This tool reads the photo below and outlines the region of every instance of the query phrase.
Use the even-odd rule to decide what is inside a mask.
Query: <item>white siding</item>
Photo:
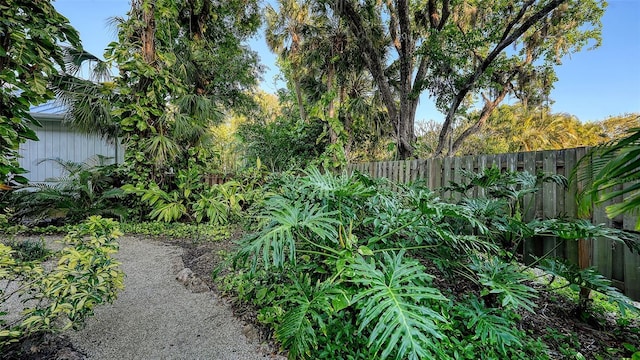
[[[96,136],[92,135],[80,134],[69,129],[57,119],[51,120],[39,119],[43,126],[34,128],[40,141],[28,141],[20,146],[19,154],[23,157],[19,159],[20,165],[30,172],[25,176],[32,182],[40,182],[62,175],[60,169],[54,162],[48,161],[38,163],[43,160],[53,158],[59,158],[64,160],[82,163],[96,155],[100,155],[115,158],[116,154],[115,146]],[[118,163],[123,162],[124,148],[119,144],[117,153]]]

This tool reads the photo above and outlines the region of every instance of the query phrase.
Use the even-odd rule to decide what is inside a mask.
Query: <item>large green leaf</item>
[[[262,253],[263,266],[267,267],[271,265],[282,268],[287,260],[292,263],[296,264],[296,249],[300,246],[313,246],[314,250],[331,252],[333,250],[321,243],[338,243],[337,226],[340,222],[335,218],[336,212],[326,212],[321,206],[298,203],[292,203],[288,200],[281,197],[273,197],[269,202],[265,211],[261,216],[267,225],[241,249],[240,255],[245,258],[254,256],[254,268],[258,255]]]
[[[283,347],[289,351],[289,358],[294,359],[302,358],[307,359],[313,359],[312,349],[317,349],[316,331],[326,332],[325,325],[325,318],[333,311],[329,300],[331,296],[330,292],[336,289],[334,285],[328,282],[320,283],[312,283],[311,277],[307,275],[302,275],[298,278],[293,280],[296,291],[286,301],[292,302],[296,305],[285,313],[281,324],[277,327],[276,334],[276,338],[281,342]]]
[[[447,321],[438,311],[438,302],[447,300],[437,289],[427,285],[432,277],[425,273],[424,267],[415,260],[404,257],[404,252],[390,253],[384,252],[382,262],[376,262],[372,257],[368,261],[359,256],[351,267],[353,274],[352,281],[361,287],[352,300],[360,310],[358,317],[360,332],[369,331],[369,344],[376,352],[380,351],[381,360],[393,356],[397,359],[419,359],[434,358],[434,353],[438,353],[437,340],[443,337],[438,325]]]

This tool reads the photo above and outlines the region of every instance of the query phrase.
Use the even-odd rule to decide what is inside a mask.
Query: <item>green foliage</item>
[[[553,276],[549,285],[551,286],[557,276],[566,280],[568,284],[561,287],[568,286],[577,293],[582,288],[586,288],[604,295],[608,301],[617,305],[622,315],[625,316],[626,311],[630,311],[635,313],[640,314],[640,309],[634,306],[633,302],[616,288],[611,285],[611,281],[607,279],[602,275],[598,273],[596,269],[592,268],[581,269],[577,266],[561,259],[546,259],[537,266]]]
[[[185,223],[146,222],[140,223],[120,223],[120,227],[123,232],[127,234],[133,234],[182,239],[204,240],[211,241],[218,241],[227,238],[231,235],[231,229],[227,226],[217,226],[209,224],[200,224],[196,225]]]
[[[48,84],[50,77],[57,73],[57,66],[63,67],[63,52],[58,43],[68,43],[76,46],[80,45],[79,35],[71,26],[66,18],[57,12],[49,0],[11,0],[0,3],[0,11],[3,15],[0,24],[0,183],[7,191],[7,187],[27,183],[27,179],[23,175],[26,171],[20,167],[17,160],[17,151],[20,145],[27,140],[37,140],[37,136],[31,127],[40,125],[29,113],[31,106],[38,105],[52,99],[54,95]]]
[[[310,276],[302,274],[299,279],[293,279],[293,284],[288,301],[294,305],[283,315],[281,324],[279,325],[275,334],[277,338],[285,348],[289,349],[289,358],[314,358],[312,351],[317,350],[316,327],[323,333],[327,332],[325,323],[327,315],[333,310],[330,303],[332,286],[328,283],[320,283],[312,284]]]
[[[9,247],[14,251],[13,256],[16,260],[23,262],[38,261],[42,261],[46,259],[51,253],[45,246],[43,238],[36,240],[32,239],[28,239],[20,241],[15,239],[9,241],[4,244]]]
[[[620,138],[629,129],[639,126],[638,114],[628,114],[588,123],[581,122],[577,117],[566,113],[553,113],[547,105],[532,104],[522,101],[512,105],[506,104],[498,106],[489,117],[483,127],[475,134],[468,137],[460,146],[453,156],[512,153],[516,152],[537,151],[573,148],[585,146],[594,146]],[[418,139],[416,146],[416,155],[420,158],[430,158],[437,145],[440,128],[440,124],[434,122],[416,123]],[[452,130],[454,138],[458,137],[476,121],[481,115],[480,110],[473,110],[465,117],[459,117],[455,122]]]
[[[84,320],[93,314],[95,306],[107,302],[113,302],[117,295],[117,291],[122,289],[124,274],[119,268],[120,263],[111,257],[118,251],[117,238],[122,234],[113,220],[93,216],[73,229],[64,239],[65,247],[55,255],[58,259],[57,266],[49,272],[38,260],[26,261],[16,258],[15,251],[6,245],[0,244],[0,280],[15,284],[15,289],[5,294],[6,288],[0,294],[2,304],[13,298],[24,304],[24,310],[13,307],[9,309],[12,316],[8,321],[0,317],[0,349],[22,338],[36,333],[61,331],[73,327],[81,326]]]
[[[528,337],[519,330],[513,327],[515,313],[509,310],[484,307],[483,302],[475,298],[465,298],[464,301],[455,305],[453,313],[457,323],[465,328],[460,331],[467,336],[463,340],[465,344],[459,344],[455,351],[462,357],[471,359],[479,353],[481,358],[526,358],[525,347]],[[536,358],[545,358],[544,354],[536,354]]]
[[[532,286],[532,278],[523,266],[516,262],[515,245],[504,246],[504,238],[517,242],[538,235],[557,236],[568,241],[604,236],[619,241],[631,240],[626,233],[577,221],[562,219],[523,221],[523,201],[545,181],[563,184],[560,178],[490,171],[474,178],[475,186],[485,186],[486,199],[463,198],[459,204],[446,203],[420,184],[403,185],[370,178],[360,173],[335,175],[311,167],[300,174],[287,173],[270,176],[264,186],[265,199],[254,203],[247,213],[255,215],[248,234],[240,241],[238,251],[230,256],[234,268],[220,279],[224,289],[257,306],[259,321],[273,328],[279,342],[292,360],[318,357],[348,359],[404,358],[509,359],[548,359],[548,349],[540,339],[532,339],[520,324],[522,311],[534,312],[540,288]],[[439,291],[440,281],[462,284],[463,294]],[[452,189],[466,194],[472,186],[461,185]],[[437,281],[429,274],[439,270]]]
[[[385,246],[400,238],[410,226],[390,220],[387,225],[374,227],[375,236],[367,235],[369,219],[385,214],[389,219],[402,203],[411,206],[422,206],[411,211],[411,216],[430,225],[414,227],[423,231],[447,218],[458,216],[455,205],[440,205],[427,195],[420,200],[411,192],[399,203],[384,196],[390,194],[365,176],[323,174],[313,167],[299,177],[287,175],[274,179],[267,187],[280,193],[261,203],[256,222],[260,229],[244,238],[234,259],[237,266],[249,265],[249,272],[231,282],[242,298],[253,301],[262,307],[259,319],[275,327],[277,336],[293,358],[308,358],[313,348],[326,354],[326,340],[340,335],[349,343],[364,345],[365,351],[340,352],[347,358],[393,357],[413,354],[442,353],[436,344],[441,332],[438,324],[447,322],[437,309],[446,298],[429,285],[431,277],[425,273],[424,267],[400,253],[386,253]],[[434,231],[432,243],[413,248],[431,247],[433,243],[453,242],[456,235],[449,230]],[[349,333],[325,325],[343,320],[353,332]],[[376,252],[382,255],[365,260],[361,255],[370,256]],[[417,244],[406,240],[406,246]]]
[[[592,204],[604,204],[608,201],[618,197],[623,197],[623,201],[606,206],[607,216],[611,218],[623,214],[637,214],[640,207],[640,189],[638,165],[637,159],[640,155],[640,128],[631,128],[624,138],[615,140],[592,149],[588,155],[582,158],[574,170],[573,179],[584,185],[583,189],[578,193],[580,209],[583,214],[587,214],[592,208]],[[635,229],[640,231],[640,216]]]
[[[200,175],[197,169],[192,168],[188,170],[180,170],[176,176],[176,189],[169,191],[162,190],[159,185],[154,182],[147,184],[141,182],[136,185],[128,184],[123,185],[122,189],[125,193],[138,195],[140,200],[151,208],[149,217],[158,221],[169,222],[188,220],[198,223],[205,221],[212,225],[219,226],[225,225],[240,218],[243,203],[249,198],[245,196],[245,189],[238,181],[229,181],[223,184],[216,184],[206,187],[200,180]],[[249,188],[246,192],[257,198],[257,190]]]
[[[238,135],[244,143],[247,160],[253,162],[258,158],[271,171],[277,172],[295,168],[303,168],[322,154],[327,141],[321,137],[323,129],[320,122],[306,123],[284,114],[274,120],[263,119],[259,118],[241,125],[238,130]]]
[[[282,268],[287,260],[295,265],[297,259],[297,252],[306,250],[313,251],[323,251],[329,256],[337,251],[325,245],[338,242],[336,226],[338,222],[334,217],[338,212],[327,212],[319,206],[311,206],[297,202],[293,203],[284,198],[274,197],[267,202],[265,210],[261,217],[266,224],[261,231],[247,239],[239,255],[244,260],[251,258],[254,269],[259,259],[258,255],[262,252],[262,264],[266,267],[272,265],[278,268]],[[314,243],[314,238],[320,242]]]
[[[484,287],[481,294],[485,299],[490,307],[501,307],[512,310],[521,308],[534,313],[534,305],[533,301],[537,296],[535,289],[525,284],[526,280],[530,280],[524,273],[520,272],[517,265],[504,262],[496,257],[489,259],[473,258],[469,268],[473,270],[478,276],[478,282]]]
[[[437,339],[442,339],[443,335],[437,325],[447,320],[433,308],[438,308],[437,301],[448,301],[437,289],[428,286],[432,277],[424,272],[424,267],[414,260],[403,259],[403,251],[396,254],[385,252],[383,261],[378,264],[358,257],[355,263],[350,267],[353,271],[352,281],[361,287],[352,300],[360,310],[358,317],[360,322],[359,331],[371,328],[368,345],[376,352],[382,350],[379,357],[384,360],[392,355],[396,358],[420,359],[442,354],[437,344]]]
[[[32,184],[32,188],[28,188],[15,192],[8,198],[9,208],[12,214],[12,223],[22,220],[33,221],[52,219],[64,220],[73,223],[78,222],[90,215],[97,215],[117,217],[123,218],[128,212],[120,202],[125,194],[119,189],[120,181],[116,164],[108,164],[110,158],[99,156],[83,163],[77,163],[60,159],[49,159],[45,161],[53,161],[61,168],[63,175],[58,178],[48,179],[49,183]]]
[[[575,333],[567,334],[566,335],[557,331],[557,330],[551,328],[547,328],[547,332],[544,337],[559,349],[561,355],[568,358],[580,359],[584,359],[584,355],[580,354],[581,345]]]
[[[122,185],[122,190],[128,194],[135,194],[140,196],[141,201],[153,208],[149,215],[153,219],[166,222],[176,221],[187,215],[187,209],[184,203],[186,194],[177,190],[168,193],[161,189],[156,183],[152,182],[146,188],[143,183],[136,186],[129,184]]]
[[[256,55],[242,44],[257,31],[260,21],[256,1],[228,1],[215,5],[209,1],[178,2],[165,0],[150,2],[146,0],[133,3],[127,17],[118,22],[118,40],[110,44],[105,55],[108,61],[117,64],[120,73],[111,92],[117,94],[110,108],[110,113],[121,129],[121,137],[126,147],[125,162],[131,168],[132,182],[149,181],[157,183],[163,191],[171,191],[170,187],[165,187],[171,169],[182,169],[203,166],[216,155],[212,153],[210,126],[222,122],[224,111],[246,109],[252,104],[247,94],[256,83],[259,72]],[[182,209],[170,200],[165,213],[156,215],[169,219],[176,218]]]

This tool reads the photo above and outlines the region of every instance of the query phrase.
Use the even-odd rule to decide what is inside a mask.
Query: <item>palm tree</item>
[[[120,133],[120,126],[111,116],[112,105],[118,95],[114,90],[114,85],[110,71],[111,64],[82,49],[71,47],[63,47],[65,67],[64,71],[54,77],[53,84],[56,100],[65,110],[65,120],[71,128],[84,133],[98,135],[110,141],[117,141]]]
[[[311,11],[309,6],[306,2],[297,0],[278,0],[279,9],[275,10],[269,3],[266,8],[266,20],[267,24],[266,35],[266,40],[270,50],[279,55],[281,62],[290,63],[290,71],[296,95],[301,119],[306,122],[307,116],[304,106],[300,81],[302,64],[300,56],[300,49],[302,45],[304,28],[311,23]]]
[[[210,1],[189,0],[182,3],[134,0],[127,18],[112,20],[118,31],[118,41],[107,50],[108,62],[101,61],[94,55],[72,48],[66,49],[66,71],[56,79],[58,97],[67,109],[67,120],[75,128],[88,133],[96,133],[110,140],[122,139],[127,147],[128,160],[142,172],[149,171],[150,179],[162,183],[166,172],[171,168],[185,167],[189,159],[199,159],[195,162],[201,165],[212,138],[209,127],[222,121],[224,110],[244,105],[250,102],[247,90],[255,85],[255,74],[259,72],[255,55],[241,43],[257,29],[257,11],[252,10],[251,3],[229,1],[223,5],[229,9],[219,9]],[[112,79],[108,71],[115,64],[120,68],[119,76]],[[231,8],[243,9],[241,17],[224,14]],[[231,17],[235,22],[219,21],[219,16]],[[85,79],[78,77],[87,71],[92,75]],[[178,14],[167,21],[166,13]]]

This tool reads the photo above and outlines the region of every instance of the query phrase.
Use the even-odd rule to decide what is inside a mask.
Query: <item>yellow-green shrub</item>
[[[0,304],[4,305],[13,296],[18,296],[26,306],[16,320],[9,321],[3,320],[3,315],[10,315],[0,311],[0,348],[25,336],[40,332],[53,332],[80,326],[86,317],[92,315],[95,306],[102,303],[115,301],[118,290],[122,289],[124,274],[119,268],[120,263],[111,256],[119,250],[117,240],[122,234],[113,220],[92,216],[69,232],[63,241],[67,245],[59,252],[57,266],[48,272],[39,261],[23,262],[15,259],[13,250],[8,246],[0,244],[0,280],[5,285],[11,283],[17,284],[12,291],[5,293],[7,286],[0,287]],[[7,309],[12,312],[17,309]]]

